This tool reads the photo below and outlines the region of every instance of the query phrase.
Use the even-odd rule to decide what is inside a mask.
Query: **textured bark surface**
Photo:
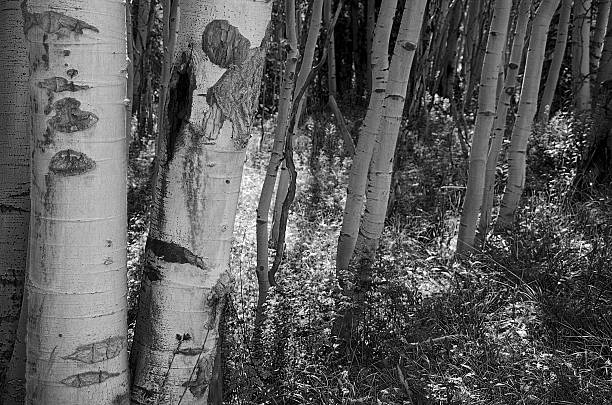
[[[355,255],[350,268],[350,277],[343,282],[343,290],[351,305],[338,316],[334,325],[333,334],[348,341],[356,328],[371,275],[371,263],[375,257],[379,241],[383,231],[389,197],[393,166],[393,160],[404,108],[409,76],[415,52],[420,36],[426,2],[419,0],[407,0],[405,7],[389,70],[389,75],[383,103],[380,125],[375,141],[374,151],[367,179],[366,201],[364,213],[355,247]]]
[[[263,310],[270,285],[269,278],[269,262],[268,258],[269,246],[269,229],[268,224],[273,191],[276,183],[277,175],[285,149],[286,136],[290,123],[290,115],[293,103],[293,96],[295,87],[296,73],[299,56],[295,15],[295,0],[287,0],[285,6],[288,47],[287,60],[283,80],[283,86],[281,90],[274,141],[257,208],[256,230],[257,248],[257,265],[256,272],[259,286],[256,324],[258,329],[262,319]]]
[[[520,100],[508,155],[509,172],[507,184],[504,192],[497,224],[501,227],[510,227],[514,221],[514,215],[524,188],[525,180],[527,144],[530,136],[537,108],[538,95],[545,52],[546,41],[551,20],[560,0],[543,0],[537,10],[533,21]]]
[[[461,215],[457,245],[457,254],[473,251],[478,216],[484,190],[487,155],[489,144],[489,135],[492,129],[496,112],[496,94],[499,70],[502,60],[502,56],[506,43],[508,25],[512,4],[506,0],[496,0],[494,4],[494,12],[491,24],[480,82],[478,101],[478,109],[470,154],[467,188]]]
[[[519,93],[521,85],[518,75],[522,57],[530,14],[532,0],[521,0],[519,4],[512,47],[505,75],[503,89],[498,99],[495,120],[493,126],[487,159],[484,189],[478,228],[478,236],[480,241],[484,241],[491,222],[491,217],[494,198],[494,189],[497,164],[505,134],[508,129],[507,115],[510,108],[512,99]]]
[[[572,43],[572,55],[573,75],[574,87],[573,85],[575,107],[578,112],[590,110],[591,106],[590,53],[591,15],[591,0],[574,0],[573,15],[574,25]]]
[[[10,362],[18,322],[26,263],[27,239],[30,207],[29,194],[30,185],[29,152],[29,119],[28,72],[26,46],[23,31],[23,19],[20,8],[20,1],[12,0],[0,0],[0,61],[0,124],[0,176],[2,183],[0,190],[0,388],[4,386],[5,375]]]
[[[101,2],[46,0],[22,3],[25,32],[29,43],[30,81],[29,92],[32,104],[33,121],[32,215],[30,239],[30,268],[27,284],[28,290],[26,404],[126,404],[128,391],[126,301],[126,75],[125,5],[119,1]]]
[[[270,17],[272,3],[264,1],[224,0],[182,0],[179,5],[176,22],[177,34],[172,67],[166,97],[160,109],[163,125],[160,129],[152,219],[145,254],[145,268],[130,362],[132,381],[131,402],[137,404],[195,404],[220,403],[221,391],[219,344],[221,315],[233,280],[228,265],[246,146],[250,137],[252,113],[256,105],[266,50],[261,45]]]
[[[552,104],[558,81],[561,68],[565,53],[567,42],[572,4],[573,0],[562,0],[559,15],[559,19],[552,60],[549,69],[544,89],[540,103],[540,108],[538,114],[538,121],[544,123],[548,122],[550,115]]]
[[[365,198],[368,170],[374,148],[375,141],[382,117],[381,112],[386,90],[389,71],[388,55],[389,43],[393,20],[397,6],[397,0],[383,0],[375,28],[372,51],[372,81],[373,85],[368,108],[359,136],[355,154],[351,168],[347,190],[347,198],[344,211],[341,231],[339,235],[336,262],[336,270],[341,284],[346,278],[350,260],[353,254],[358,235]]]

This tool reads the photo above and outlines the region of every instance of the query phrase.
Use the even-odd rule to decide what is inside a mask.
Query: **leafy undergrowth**
[[[386,227],[365,306],[365,319],[348,350],[332,339],[331,328],[340,295],[334,273],[336,242],[342,216],[348,159],[337,158],[337,144],[324,149],[313,170],[309,169],[308,137],[313,128],[333,133],[326,125],[308,126],[298,140],[298,194],[290,216],[285,259],[277,278],[280,284],[271,291],[261,343],[255,348],[252,340],[257,291],[255,272],[255,212],[268,154],[257,150],[258,139],[253,139],[247,156],[231,264],[236,278],[235,293],[226,314],[229,333],[226,342],[225,400],[227,404],[611,404],[612,390],[612,201],[609,192],[571,203],[561,193],[542,189],[547,181],[535,182],[519,213],[519,225],[514,233],[491,236],[486,251],[460,263],[451,258],[464,178],[458,155],[438,140],[425,147],[405,133],[407,156],[402,163],[402,192]],[[267,124],[264,151],[269,149],[272,127]]]

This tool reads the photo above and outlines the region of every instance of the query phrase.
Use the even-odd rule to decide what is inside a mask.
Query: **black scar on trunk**
[[[176,244],[149,238],[146,245],[146,249],[150,251],[163,260],[170,263],[189,264],[193,265],[203,270],[207,270],[204,260],[189,250]]]

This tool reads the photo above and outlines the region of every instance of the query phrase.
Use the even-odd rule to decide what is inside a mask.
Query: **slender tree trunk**
[[[336,268],[339,280],[345,279],[351,257],[354,251],[364,205],[368,170],[372,156],[374,145],[381,120],[381,112],[386,90],[388,74],[388,50],[393,20],[397,6],[397,0],[382,0],[381,6],[374,35],[372,58],[372,78],[373,86],[367,112],[359,136],[348,182],[347,195],[343,217],[342,228],[339,236],[336,261]]]
[[[496,93],[500,66],[502,62],[502,56],[506,43],[508,25],[512,4],[506,0],[496,0],[494,4],[494,12],[491,24],[481,77],[478,97],[479,103],[470,153],[469,172],[466,193],[461,216],[457,246],[457,254],[473,252],[479,210],[481,206],[485,181],[487,155],[489,144],[489,136],[491,132],[496,112]]]
[[[355,257],[353,262],[356,267],[350,284],[344,291],[352,304],[336,320],[333,333],[348,342],[360,321],[362,308],[371,275],[371,264],[376,252],[383,229],[389,197],[393,166],[393,159],[404,108],[408,82],[415,52],[419,41],[424,14],[427,2],[422,0],[407,0],[405,6],[397,39],[395,44],[382,111],[382,118],[376,138],[375,152],[372,157],[367,184],[367,197],[363,219],[359,231],[359,235],[355,250]]]
[[[548,122],[556,89],[561,68],[564,57],[567,42],[572,4],[573,0],[562,0],[556,38],[552,61],[548,73],[544,89],[540,103],[540,107],[538,117],[538,121],[544,123]]]
[[[4,386],[0,391],[0,403],[4,405],[21,405],[25,403],[26,365],[27,355],[26,348],[27,310],[27,292],[24,291],[18,325],[13,348],[13,352],[7,372]]]
[[[598,0],[597,5],[597,17],[591,43],[592,48],[591,57],[591,64],[595,69],[596,75],[598,75],[600,64],[601,64],[604,41],[609,25],[610,10],[612,5],[612,0]],[[598,93],[600,84],[598,80],[594,80],[593,87],[593,92],[592,96],[594,100],[598,100]]]
[[[612,13],[610,13],[608,18],[608,22],[603,45],[603,48],[597,73],[597,77],[596,81],[598,86],[602,85],[603,82],[610,79],[612,72]]]
[[[575,100],[575,107],[578,112],[587,111],[591,108],[590,64],[590,34],[591,0],[574,0],[574,23],[572,55],[573,59],[574,90]]]
[[[0,176],[2,183],[0,190],[0,388],[4,386],[5,374],[10,363],[19,317],[26,266],[28,231],[30,212],[30,127],[27,52],[23,28],[23,19],[20,7],[21,1],[11,0],[0,0],[0,62],[1,73],[0,78]]]
[[[127,65],[125,4],[117,2],[41,0],[22,4],[25,32],[29,43],[30,81],[29,91],[32,104],[33,161],[32,166],[32,216],[30,238],[30,267],[27,281],[28,301],[26,391],[26,404],[84,404],[94,400],[98,404],[128,403],[126,270],[126,96],[126,73]]]
[[[240,0],[181,0],[177,10],[177,20],[165,23],[165,44],[174,57],[166,60],[165,72],[170,72],[166,95],[160,106],[160,128],[153,210],[145,253],[145,269],[130,361],[132,384],[131,400],[133,404],[220,404],[222,400],[222,371],[219,351],[223,337],[220,328],[223,311],[231,285],[229,262],[231,244],[246,148],[253,123],[253,112],[257,105],[266,51],[262,45],[270,18],[272,2],[247,2]]]
[[[376,0],[367,0],[366,19],[366,39],[367,43],[366,54],[366,91],[371,92],[373,83],[372,78],[372,49],[374,36],[374,32],[376,20]]]
[[[466,17],[464,49],[463,58],[463,67],[465,83],[465,91],[463,99],[464,107],[468,106],[470,102],[472,89],[474,88],[474,76],[472,72],[474,68],[472,64],[478,49],[480,34],[480,19],[482,18],[481,9],[482,9],[481,0],[468,0],[466,10],[467,17]]]
[[[507,126],[507,116],[513,97],[517,94],[521,84],[518,74],[521,63],[531,8],[532,0],[520,0],[510,55],[505,76],[503,89],[497,103],[497,112],[493,126],[487,159],[485,181],[478,231],[479,240],[484,242],[491,220],[491,212],[493,207],[495,178],[498,159],[505,133],[509,130]]]
[[[279,167],[283,158],[287,131],[289,127],[289,121],[293,100],[296,71],[299,58],[295,12],[295,0],[286,0],[286,29],[289,49],[287,55],[287,59],[278,109],[277,125],[275,131],[275,137],[257,209],[256,235],[257,241],[257,265],[256,272],[258,280],[259,290],[256,325],[262,320],[263,310],[270,284],[268,276],[269,268],[268,251],[269,253],[268,228],[269,216],[272,197]]]
[[[314,0],[308,33],[299,72],[297,76],[294,95],[299,93],[305,85],[307,77],[312,69],[313,62],[321,27],[321,22],[324,0]],[[278,238],[281,212],[283,203],[287,195],[289,184],[289,175],[283,160],[281,167],[275,200],[271,234],[271,241],[274,246]],[[295,132],[299,123],[306,99],[306,97],[302,97],[297,107],[295,123],[293,130]]]
[[[508,153],[509,173],[498,219],[498,226],[507,228],[513,225],[514,215],[524,188],[525,179],[527,146],[537,108],[538,90],[539,90],[547,36],[551,19],[558,5],[561,0],[543,0],[536,12],[533,22],[521,94],[510,146]]]
[[[335,35],[333,31],[328,34],[331,35],[331,40],[329,46],[327,63],[328,65],[328,88],[329,94],[336,98],[337,98],[336,60],[335,43]],[[324,24],[328,27],[332,17],[332,6],[333,0],[325,0],[324,9]]]

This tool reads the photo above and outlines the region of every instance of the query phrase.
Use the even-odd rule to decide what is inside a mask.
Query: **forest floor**
[[[290,215],[285,258],[278,276],[279,285],[271,292],[258,362],[253,355],[252,334],[257,292],[255,273],[255,211],[269,153],[259,151],[259,133],[255,133],[248,150],[235,229],[232,267],[236,281],[234,297],[226,312],[227,326],[225,389],[227,404],[612,404],[612,200],[609,193],[572,202],[545,184],[555,167],[530,172],[532,187],[520,214],[520,227],[511,235],[495,235],[484,252],[460,263],[451,258],[462,196],[465,167],[458,149],[444,144],[446,137],[423,142],[405,135],[404,139],[409,158],[402,162],[401,177],[402,190],[387,223],[368,296],[364,322],[351,347],[341,350],[331,336],[331,325],[340,299],[334,268],[336,244],[344,203],[349,158],[337,157],[339,149],[332,126],[325,124],[320,128],[310,122],[297,140],[298,192]],[[129,268],[130,306],[134,305],[139,282],[139,258],[145,244],[149,199],[149,170],[153,148],[150,142],[131,163],[130,178]],[[328,135],[315,171],[309,168],[309,137],[319,129]],[[273,127],[267,123],[263,151],[268,150]],[[435,131],[446,132],[450,122],[437,119]],[[546,142],[559,140],[547,134]]]

